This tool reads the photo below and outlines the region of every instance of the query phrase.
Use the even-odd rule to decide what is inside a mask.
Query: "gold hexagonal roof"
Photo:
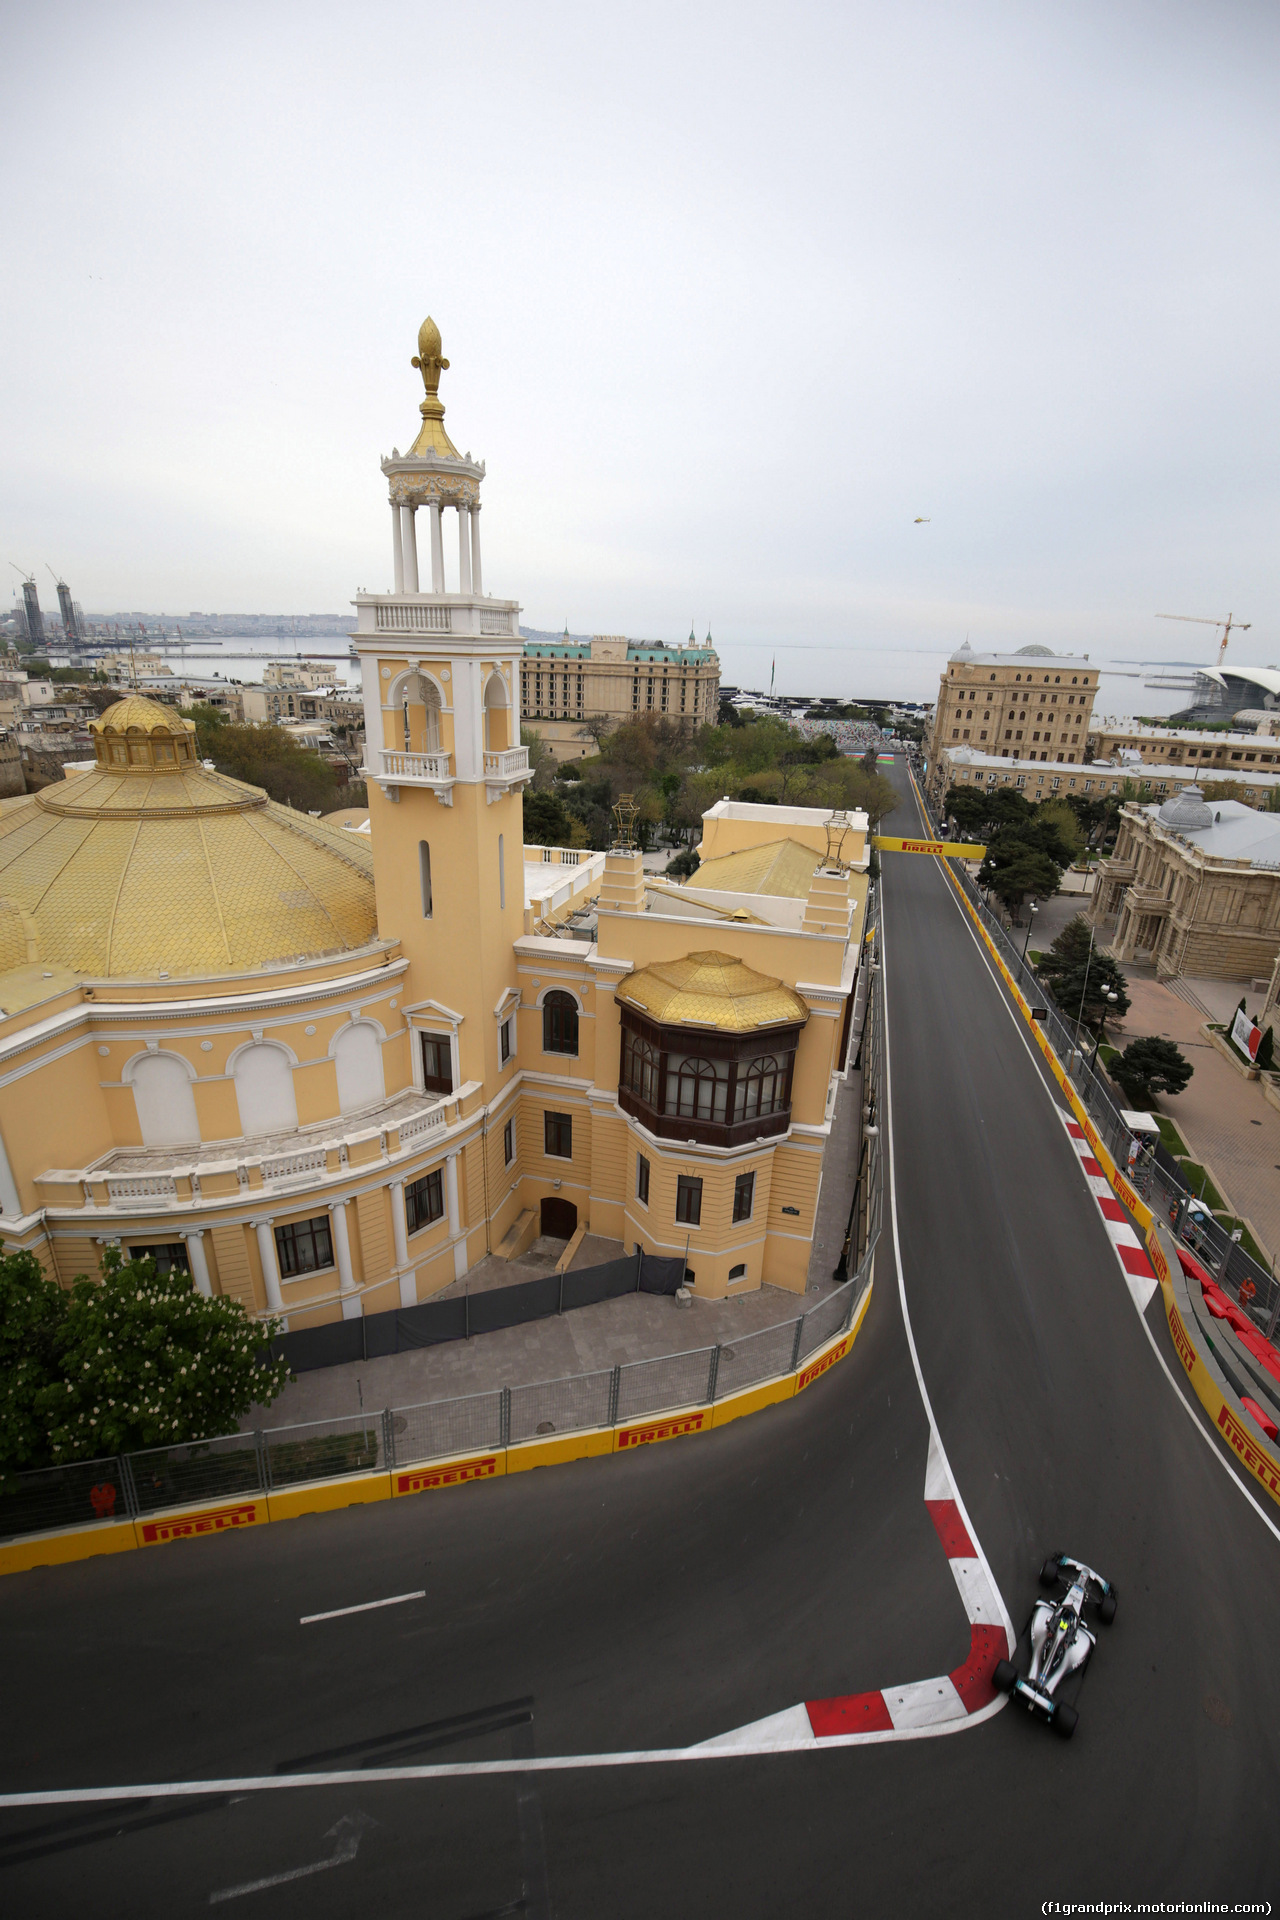
[[[98,977],[203,976],[251,971],[267,965],[356,950],[377,938],[371,844],[269,800],[265,793],[176,754],[189,745],[185,722],[155,703],[132,695],[94,722],[99,748],[122,740],[116,720],[129,716],[125,741],[145,752],[146,763],[115,766],[101,757],[95,768],[0,808],[0,898],[10,918],[0,956],[14,966],[21,931],[47,964]],[[166,762],[150,757],[167,743],[175,756]]]
[[[157,729],[171,734],[195,733],[195,723],[184,719],[171,708],[138,693],[131,693],[115,703],[89,724],[89,730],[96,735],[108,729],[123,733],[134,728],[150,733]]]
[[[713,950],[690,954],[671,962],[655,962],[631,975],[617,990],[617,997],[636,1006],[660,1024],[711,1027],[741,1033],[772,1026],[807,1022],[810,1010],[800,995],[777,979],[757,972],[733,955]]]

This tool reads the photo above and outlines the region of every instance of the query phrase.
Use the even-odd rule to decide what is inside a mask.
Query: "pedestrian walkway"
[[[240,1423],[242,1430],[327,1419],[371,1408],[396,1407],[551,1380],[725,1342],[798,1317],[834,1289],[833,1271],[841,1251],[856,1173],[855,1144],[859,1120],[860,1076],[854,1075],[839,1087],[826,1156],[806,1291],[802,1295],[769,1286],[724,1300],[698,1300],[681,1309],[671,1296],[633,1294],[525,1324],[439,1345],[302,1373],[269,1408],[253,1408]],[[431,1297],[436,1301],[527,1280],[553,1271],[566,1242],[539,1240],[517,1263],[486,1256],[459,1281]],[[587,1235],[571,1262],[575,1268],[594,1265],[624,1252],[619,1242]]]
[[[1172,1119],[1194,1159],[1206,1167],[1233,1211],[1248,1220],[1255,1237],[1269,1258],[1280,1249],[1280,1177],[1280,1118],[1280,1113],[1265,1100],[1259,1085],[1237,1074],[1201,1030],[1205,1013],[1146,971],[1125,968],[1131,1007],[1123,1023],[1108,1021],[1114,1043],[1122,1049],[1139,1036],[1170,1038],[1195,1068],[1185,1092],[1159,1098],[1155,1105]],[[1209,1001],[1226,998],[1231,1006],[1238,1004],[1241,983],[1191,981],[1191,989]]]

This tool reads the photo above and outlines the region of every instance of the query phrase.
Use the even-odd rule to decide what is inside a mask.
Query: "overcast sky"
[[[521,600],[526,625],[677,638],[711,627],[729,678],[760,685],[776,643],[779,686],[847,692],[870,648],[900,653],[903,689],[935,679],[938,648],[1046,643],[1110,657],[1214,657],[1211,630],[1154,621],[1157,610],[1252,619],[1234,658],[1280,662],[1277,154],[1280,9],[1268,4],[912,0],[834,5],[582,4],[68,4],[5,4],[4,249],[0,334],[5,380],[0,560],[62,570],[87,610],[331,611],[391,578],[389,520],[378,456],[413,440],[422,388],[409,362],[425,312],[444,333],[446,424],[458,447],[485,459],[485,587]]]

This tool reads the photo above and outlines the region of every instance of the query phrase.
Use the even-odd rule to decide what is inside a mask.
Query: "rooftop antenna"
[[[1225,620],[1196,616],[1185,616],[1163,613],[1159,613],[1154,617],[1172,619],[1198,624],[1207,624],[1222,628],[1222,635],[1215,664],[1220,669],[1228,644],[1230,634],[1232,630],[1248,631],[1252,623],[1237,623],[1230,612]]]

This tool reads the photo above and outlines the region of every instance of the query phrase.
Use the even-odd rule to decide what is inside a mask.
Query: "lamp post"
[[[1033,917],[1039,909],[1033,899],[1029,904],[1027,927],[1022,958],[1025,965],[1033,921]]]
[[[1099,1030],[1094,1053],[1091,1063],[1091,1067],[1096,1069],[1099,1051],[1105,1028],[1106,1007],[1104,1007],[1100,1021]],[[1118,993],[1113,990],[1108,990],[1104,998],[1108,1005],[1115,1005],[1118,1000]]]

